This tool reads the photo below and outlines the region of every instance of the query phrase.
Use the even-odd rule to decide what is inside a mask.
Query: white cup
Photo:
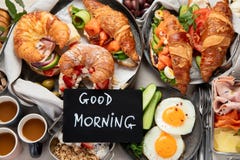
[[[4,106],[1,106],[3,104],[7,102],[11,102],[11,103],[15,104],[16,108],[16,112],[15,114],[11,119],[7,120],[6,121],[6,117],[4,118],[5,117],[1,117],[3,118],[2,120],[0,115],[0,126],[9,125],[15,124],[19,119],[20,117],[20,106],[17,100],[14,98],[10,96],[0,96],[0,106],[1,107],[5,107]],[[4,111],[5,115],[9,115],[11,114],[6,112],[8,111],[10,112],[10,110],[9,111],[6,107],[4,108],[6,109],[0,108],[0,112],[1,111]],[[10,108],[10,106],[8,107]]]
[[[12,130],[6,127],[0,127],[0,136],[4,134],[11,133],[9,134],[13,135],[15,142],[14,146],[10,152],[6,154],[2,155],[0,155],[0,159],[2,160],[6,160],[13,159],[19,155],[22,150],[22,147],[18,139],[18,137],[16,133]],[[0,143],[2,145],[0,145],[0,150],[4,148],[1,148],[2,147],[4,147],[4,144],[2,140]]]
[[[29,148],[30,154],[33,158],[37,158],[41,156],[42,150],[42,143],[46,141],[48,137],[47,130],[48,126],[46,121],[44,117],[39,114],[32,113],[25,116],[21,119],[18,125],[17,131],[19,136],[22,141],[29,144]],[[42,121],[44,125],[44,130],[42,134],[37,137],[33,139],[29,137],[25,137],[28,136],[25,134],[24,136],[24,126],[27,128],[26,126],[29,125],[30,121],[36,119],[37,119]],[[29,133],[31,134],[29,135],[36,135],[39,133],[35,133],[33,132],[37,130],[38,129],[34,129],[36,124],[32,123],[31,128],[28,129],[33,133]]]
[[[47,135],[47,123],[44,117],[39,114],[33,113],[31,114],[29,114],[23,117],[20,121],[18,125],[18,134],[21,139],[22,140],[27,143],[33,143],[40,142],[44,142],[45,138],[46,133]],[[45,129],[44,130],[43,134],[39,138],[35,140],[31,140],[28,138],[24,136],[23,132],[23,128],[27,121],[28,122],[29,120],[33,120],[31,119],[37,119],[41,120],[44,124]]]

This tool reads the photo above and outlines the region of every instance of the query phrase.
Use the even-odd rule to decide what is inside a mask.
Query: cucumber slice
[[[153,33],[153,40],[154,40],[156,44],[158,44],[160,40],[155,33],[154,35]]]
[[[181,17],[182,16],[188,11],[189,7],[186,5],[182,5],[179,9],[179,16]]]
[[[152,124],[155,111],[155,109],[157,105],[161,98],[162,94],[160,91],[156,91],[148,106],[145,111],[143,115],[143,129],[147,130],[151,128]]]
[[[156,85],[152,83],[148,85],[143,92],[143,110],[145,110],[145,109],[150,102],[152,98],[153,97],[157,87],[156,86]]]
[[[200,68],[201,56],[196,56],[195,60],[196,59],[197,66]]]
[[[118,60],[124,60],[128,58],[128,57],[121,49],[120,51],[112,53],[114,58]]]
[[[72,16],[72,22],[75,27],[79,29],[82,29],[85,25],[86,23],[90,21],[91,17],[90,13],[86,10],[83,9],[81,10]]]
[[[190,10],[193,14],[194,11],[201,9],[200,8],[197,4],[193,4],[190,8]]]
[[[153,38],[151,41],[151,45],[152,49],[154,52],[156,54],[162,50],[163,49],[162,45],[161,47],[158,47],[158,45],[154,40]]]
[[[40,69],[43,70],[48,70],[54,67],[58,64],[60,57],[58,54],[56,54],[52,62],[47,65],[41,67]]]

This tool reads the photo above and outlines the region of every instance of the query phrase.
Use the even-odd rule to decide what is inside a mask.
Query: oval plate
[[[201,143],[202,138],[203,128],[200,113],[193,101],[192,103],[194,104],[195,108],[196,117],[194,126],[192,131],[190,134],[184,135],[182,137],[184,141],[185,145],[185,148],[183,153],[179,160],[189,160],[193,158],[197,151]],[[179,91],[173,88],[170,88],[158,87],[158,90],[161,91],[162,95],[161,101],[164,99],[172,97],[179,97],[181,98],[190,100],[190,98],[181,94]],[[131,156],[135,159],[140,160],[147,160],[147,158],[143,155],[142,157],[138,158],[134,155],[133,151],[129,148],[128,149],[128,144],[122,144],[123,147],[129,154]],[[154,127],[154,124],[153,125]]]
[[[151,61],[150,52],[150,41],[152,37],[151,35],[152,33],[152,28],[151,23],[152,25],[152,19],[154,16],[154,12],[158,9],[163,6],[160,2],[156,2],[158,3],[154,3],[154,5],[152,8],[152,9],[147,15],[144,22],[143,27],[144,33],[143,31],[143,36],[145,44],[144,55],[146,58],[148,62],[155,72],[159,75],[158,69],[153,66]],[[229,48],[227,52],[226,59],[225,63],[222,65],[229,63],[235,58],[236,58],[237,54],[235,54],[240,45],[240,36],[237,34],[236,33],[232,44]],[[198,84],[203,83],[199,69],[196,63],[195,58],[193,58],[192,65],[192,67],[190,71],[190,77],[191,79],[190,84]],[[227,71],[228,70],[219,70],[217,69],[213,75],[211,79],[211,80],[215,77],[220,75]],[[178,15],[176,11],[170,10],[169,11],[176,16]],[[167,83],[169,86],[171,85]],[[160,77],[160,75],[159,78],[161,81]]]

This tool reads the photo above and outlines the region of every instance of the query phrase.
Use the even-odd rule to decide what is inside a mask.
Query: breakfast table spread
[[[63,107],[62,101],[58,98],[39,87],[29,93],[31,89],[31,85],[27,80],[32,78],[30,74],[21,67],[17,69],[17,66],[26,66],[27,64],[23,63],[11,55],[9,56],[6,51],[13,52],[13,44],[12,40],[13,36],[11,33],[4,52],[5,53],[0,55],[0,70],[6,70],[12,73],[7,73],[9,82],[12,83],[10,88],[3,94],[17,96],[22,105],[22,109],[24,113],[41,113],[43,116],[47,114],[47,121],[54,125],[58,121],[61,116],[61,111],[59,108]],[[197,60],[193,64],[193,68],[190,72],[192,80],[188,86],[187,90],[180,87],[178,88],[182,93],[185,92],[187,98],[194,102],[195,109],[201,109],[196,112],[196,116],[195,127],[191,136],[185,136],[183,139],[187,141],[185,148],[193,148],[194,155],[185,150],[185,154],[190,154],[191,160],[205,160],[209,155],[209,160],[216,159],[212,154],[210,142],[208,148],[202,147],[201,142],[202,138],[205,142],[210,141],[211,135],[209,126],[206,132],[205,127],[206,120],[203,121],[204,128],[199,122],[201,121],[200,115],[201,113],[202,118],[210,119],[211,114],[210,112],[205,115],[200,106],[203,105],[212,105],[210,101],[205,104],[201,103],[202,98],[200,94],[201,87],[211,89],[210,83],[203,83],[202,79],[198,79],[200,73],[194,74],[198,69]],[[160,74],[156,74],[153,70],[153,66],[149,65],[152,61],[152,57],[148,57],[144,54],[148,51],[152,53],[152,49],[145,49],[150,45],[138,43],[138,51],[142,49],[144,53],[141,58],[139,66],[137,69],[126,72],[120,68],[117,72],[119,73],[123,72],[126,77],[117,77],[119,81],[126,82],[124,78],[128,79],[128,77],[133,77],[130,82],[129,88],[137,89],[148,86],[150,84],[155,84],[163,93],[175,95],[186,98],[179,93],[175,94],[175,90],[169,89],[171,85],[160,80]],[[155,38],[153,33],[152,37],[150,35],[152,25],[145,23],[153,20],[147,16],[152,16],[156,19],[156,11],[153,15],[153,11],[158,9],[160,3],[155,1],[151,7],[150,4],[146,4],[146,7],[145,14],[136,11],[132,9],[131,12],[136,19],[136,23],[140,29],[140,33],[143,34],[143,40],[151,42]],[[228,70],[221,73],[223,77],[229,74],[240,77],[239,72],[240,56],[234,53],[240,53],[239,42],[240,23],[239,19],[234,19],[233,25],[236,33],[235,34],[234,44],[231,48],[229,61],[233,62],[232,67]],[[43,145],[43,148],[41,156],[37,158],[32,158],[29,152],[28,144],[22,141],[21,144],[23,147],[20,155],[15,158],[17,160],[41,160],[45,159],[52,160],[56,159],[50,153],[49,145],[50,137],[48,139]],[[59,0],[40,0],[22,0],[28,13],[37,10],[44,10],[49,11],[56,5]],[[112,151],[113,155],[112,159],[121,160],[127,160],[136,159],[131,151],[125,147],[126,144],[119,144],[117,143]],[[176,11],[182,1],[178,0],[176,4],[171,0],[167,2],[164,0],[160,0],[161,4],[171,9]],[[56,13],[57,16],[62,17],[60,19],[64,21],[69,21],[66,15],[69,12],[64,8]],[[4,0],[0,1],[0,8],[7,9]],[[130,1],[126,0],[124,4],[129,8]],[[183,34],[177,39],[185,42],[186,38],[181,39]],[[17,11],[21,11],[21,7],[17,4]],[[208,97],[204,97],[204,100],[209,99],[211,94],[210,91]],[[120,84],[115,86],[117,88],[124,88]],[[77,0],[73,0],[73,5],[78,4]],[[16,125],[12,129],[18,133]],[[138,30],[137,28],[133,34],[137,35]],[[42,107],[46,105],[53,106],[48,108]],[[131,27],[137,27],[132,22]],[[123,0],[117,0],[122,4]],[[137,39],[138,42],[142,42],[141,39]],[[121,8],[121,10],[126,10],[126,8]],[[211,121],[207,124],[211,125]],[[149,140],[151,142],[151,136]],[[146,160],[147,158],[142,159]]]

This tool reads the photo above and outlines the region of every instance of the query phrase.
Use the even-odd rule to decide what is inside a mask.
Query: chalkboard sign
[[[139,90],[94,90],[72,89],[66,89],[64,92],[63,135],[63,140],[66,142],[118,142],[122,143],[133,142],[141,142],[143,134],[142,133],[142,92]]]

